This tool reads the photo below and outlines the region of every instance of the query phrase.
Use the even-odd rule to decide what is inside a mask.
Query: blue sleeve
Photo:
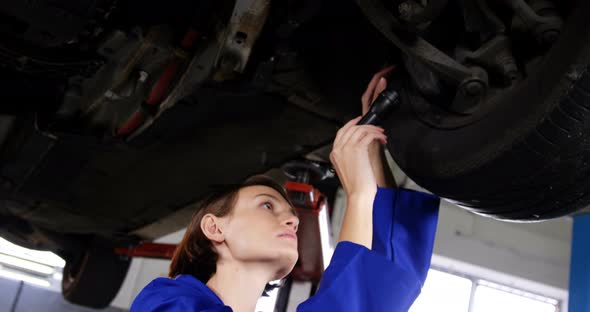
[[[432,195],[404,190],[384,189],[380,188],[374,201],[373,218],[373,239],[372,250],[350,242],[340,242],[336,248],[330,264],[324,273],[320,287],[317,293],[298,307],[298,312],[319,311],[369,311],[391,311],[407,311],[421,291],[430,264],[438,215],[439,199]]]
[[[440,203],[440,199],[434,195],[408,190],[379,188],[374,202],[373,215],[373,235],[372,250],[381,254],[398,266],[414,273],[423,284],[429,268],[433,250],[438,218],[438,210]]]

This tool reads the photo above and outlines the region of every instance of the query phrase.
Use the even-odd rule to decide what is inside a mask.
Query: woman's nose
[[[298,217],[294,215],[291,215],[285,219],[283,223],[284,224],[290,227],[295,232],[297,232],[298,227],[299,223],[299,219]]]

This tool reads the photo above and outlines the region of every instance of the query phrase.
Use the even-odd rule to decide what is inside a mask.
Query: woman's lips
[[[283,237],[292,239],[297,240],[297,238],[296,234],[287,232],[288,233],[283,233],[279,235],[279,237]]]

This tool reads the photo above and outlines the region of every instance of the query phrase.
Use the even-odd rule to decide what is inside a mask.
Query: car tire
[[[476,213],[500,219],[518,221],[536,221],[566,215],[588,206],[590,202],[590,45],[590,1],[578,1],[578,6],[567,20],[561,36],[536,69],[519,85],[492,99],[491,108],[479,119],[471,123],[458,126],[446,127],[443,115],[440,127],[424,121],[416,107],[409,87],[403,92],[404,104],[397,113],[392,115],[385,123],[389,139],[388,148],[396,161],[409,177],[428,190]]]
[[[93,308],[100,309],[108,307],[118,292],[128,270],[130,264],[130,260],[114,253],[112,248],[96,245],[89,248],[83,253],[67,262],[63,270],[62,291],[64,298],[72,303]]]

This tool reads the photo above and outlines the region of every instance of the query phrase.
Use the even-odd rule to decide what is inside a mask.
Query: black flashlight
[[[377,125],[396,108],[400,106],[401,102],[400,96],[398,92],[392,89],[387,89],[380,93],[376,100],[372,103],[368,111],[356,125]]]

